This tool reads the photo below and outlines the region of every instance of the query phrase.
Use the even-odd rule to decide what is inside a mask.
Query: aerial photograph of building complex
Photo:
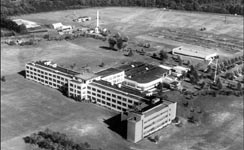
[[[215,0],[62,0],[1,0],[1,150],[8,150],[243,150],[243,127],[244,57],[243,52],[244,48],[243,31],[244,0],[236,0],[221,1]]]

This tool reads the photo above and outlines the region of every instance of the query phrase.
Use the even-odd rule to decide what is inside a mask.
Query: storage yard
[[[170,125],[159,132],[162,136],[160,142],[156,144],[147,139],[142,140],[137,145],[126,141],[118,134],[109,129],[109,125],[104,122],[117,114],[115,112],[90,103],[80,103],[64,96],[58,91],[25,79],[22,75],[25,64],[30,61],[47,60],[51,60],[61,65],[66,68],[73,68],[74,71],[93,73],[112,67],[116,67],[131,61],[141,61],[146,63],[159,64],[158,60],[145,55],[134,54],[132,57],[125,57],[121,51],[114,51],[102,48],[108,46],[108,42],[103,41],[90,38],[81,37],[73,40],[53,41],[42,40],[35,45],[18,46],[18,45],[10,46],[6,44],[1,44],[1,74],[6,77],[6,82],[1,84],[1,149],[6,150],[26,150],[22,137],[47,127],[66,133],[76,140],[87,141],[94,147],[109,150],[119,149],[117,150],[129,150],[158,150],[162,149],[169,150],[175,149],[190,150],[238,150],[243,149],[243,132],[243,101],[242,97],[232,96],[224,96],[218,95],[214,97],[210,95],[204,96],[196,96],[188,102],[193,106],[201,106],[204,111],[198,124],[187,123],[186,116],[189,110],[183,107],[181,93],[175,91],[171,94],[170,99],[178,103],[177,110],[177,115],[181,118],[183,125],[181,128],[174,125]],[[105,27],[113,32],[119,32],[129,36],[130,40],[129,44],[133,47],[135,42],[142,41],[150,42],[151,47],[158,47],[163,48],[169,51],[178,46],[201,46],[206,48],[213,49],[213,53],[217,52],[222,58],[230,57],[243,55],[243,30],[242,17],[232,16],[227,16],[227,24],[223,23],[225,16],[223,15],[203,13],[191,13],[176,11],[163,11],[159,9],[129,8],[111,8],[99,8],[101,18],[100,26]],[[43,25],[61,22],[65,25],[69,25],[79,27],[96,27],[96,13],[97,9],[87,9],[75,10],[75,14],[80,14],[91,17],[91,20],[83,22],[74,22],[72,17],[66,17],[74,14],[74,10],[70,10],[24,15],[16,17],[15,19],[21,18],[36,22]],[[145,48],[146,53],[156,52],[160,49],[149,49]],[[191,61],[195,64],[200,63],[196,60]],[[206,31],[199,31],[205,26]],[[100,67],[103,62],[104,66]]]

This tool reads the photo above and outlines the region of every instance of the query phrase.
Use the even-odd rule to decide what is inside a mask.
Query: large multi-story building
[[[69,80],[71,80],[76,77],[80,73],[70,70],[69,70],[59,66],[56,64],[49,61],[38,61],[34,62],[28,63],[25,65],[26,77],[28,79],[33,80],[40,83],[51,87],[56,89],[61,87],[68,83]]]
[[[119,68],[110,68],[94,74],[92,73],[80,73],[61,67],[56,64],[49,61],[39,61],[35,62],[27,63],[25,67],[26,71],[26,78],[54,88],[60,88],[66,85],[68,96],[73,98],[89,100],[97,104],[122,113],[122,118],[126,118],[127,122],[127,140],[134,142],[138,142],[143,138],[171,123],[171,120],[175,119],[176,111],[176,103],[165,101],[157,101],[153,100],[147,96],[146,91],[155,87],[158,83],[162,82],[162,79],[167,76],[168,72],[158,67],[141,63],[135,63],[129,66],[123,66]],[[138,82],[145,82],[142,84]],[[133,86],[130,84],[135,83]]]
[[[144,104],[138,105],[135,109],[131,110],[126,111],[128,112],[123,112],[122,116],[122,120],[126,119],[127,121],[127,140],[128,140],[135,143],[141,140],[151,134],[161,129],[171,123],[172,120],[175,119],[176,115],[176,104],[175,102],[165,101],[158,100],[158,101],[153,102],[153,100],[151,104],[142,103]]]

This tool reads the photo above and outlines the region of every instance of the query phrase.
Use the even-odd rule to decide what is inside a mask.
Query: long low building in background
[[[175,55],[179,55],[186,56],[202,60],[210,61],[214,59],[214,58],[218,56],[217,53],[211,52],[212,50],[200,48],[190,48],[182,46],[175,48],[172,50],[172,54]]]

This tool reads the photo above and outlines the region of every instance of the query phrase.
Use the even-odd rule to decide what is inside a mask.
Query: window
[[[119,106],[117,106],[117,109],[121,110],[122,108]]]
[[[52,85],[55,87],[58,85],[54,84]]]
[[[116,105],[112,104],[112,107],[116,108]]]
[[[73,92],[73,89],[71,87],[70,90],[71,91]]]
[[[133,103],[132,100],[128,100],[128,102],[132,104]]]
[[[57,79],[60,79],[60,76],[57,76]]]
[[[126,102],[128,100],[125,98],[123,98],[123,101]]]
[[[127,105],[124,103],[121,104],[126,107]]]
[[[98,93],[101,93],[101,90],[97,90]]]
[[[52,85],[51,81],[50,83],[49,81],[49,85]]]
[[[109,106],[111,106],[111,104],[107,102],[106,104]]]
[[[30,69],[28,68],[30,67],[26,66],[27,69]]]
[[[99,99],[97,99],[97,102],[101,102],[101,100]]]
[[[95,92],[94,94],[93,92],[92,95],[96,96]]]
[[[105,99],[105,96],[102,96],[102,99]]]
[[[101,97],[101,95],[99,94],[96,95],[99,97]]]
[[[79,94],[81,94],[81,92],[79,91],[76,92]]]
[[[115,98],[117,96],[115,94],[111,94],[113,95],[111,96]]]
[[[89,94],[91,94],[91,92],[89,91],[86,92]]]
[[[96,91],[96,89],[94,88],[91,89],[94,91]]]
[[[81,87],[79,86],[76,87],[79,89],[81,89]]]
[[[55,81],[57,80],[53,79],[54,82],[57,82]]]
[[[70,86],[73,87],[74,86],[71,82]]]
[[[54,75],[52,76],[56,78],[56,75]]]
[[[104,90],[103,92],[102,90],[102,94],[105,94]]]
[[[121,102],[119,101],[116,102],[119,104],[121,104]]]
[[[111,96],[111,94],[109,93],[106,94],[109,96]]]
[[[111,98],[107,97],[107,100],[110,101],[111,101]]]
[[[92,88],[88,86],[88,89],[90,89]]]
[[[26,72],[29,73],[28,69]]]
[[[58,83],[60,84],[60,81],[58,79],[57,82]]]
[[[102,101],[102,104],[105,104],[105,101]]]
[[[118,99],[121,99],[121,96],[117,96]]]
[[[116,100],[114,99],[112,99],[112,102],[116,103]]]

